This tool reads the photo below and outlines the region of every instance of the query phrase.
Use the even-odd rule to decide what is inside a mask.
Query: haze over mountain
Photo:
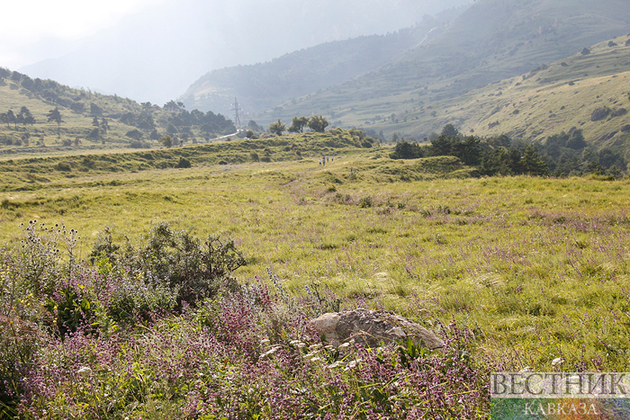
[[[346,0],[342,2],[330,0],[239,0],[229,1],[182,0],[166,2],[127,18],[115,27],[102,31],[86,40],[71,53],[21,68],[20,71],[33,77],[50,78],[66,84],[129,97],[137,100],[163,103],[180,95],[195,80],[209,71],[227,66],[251,64],[268,60],[286,53],[326,42],[365,35],[382,34],[410,26],[427,14],[432,14],[449,7],[465,4],[470,0]]]
[[[286,102],[260,116],[261,123],[279,118],[288,119],[295,115],[324,114],[340,125],[369,126],[391,133],[395,131],[423,133],[424,128],[405,121],[405,114],[433,101],[457,96],[490,83],[527,72],[542,64],[568,57],[585,47],[630,32],[630,3],[624,0],[502,0],[479,0],[462,14],[449,28],[428,42],[411,50],[404,56],[374,71],[348,82]]]
[[[434,17],[426,15],[423,20],[412,27],[384,35],[373,35],[326,43],[284,55],[271,61],[254,65],[229,67],[209,72],[194,83],[180,99],[189,109],[210,110],[228,115],[233,114],[232,109],[235,97],[237,97],[246,118],[254,113],[264,111],[287,100],[345,82],[366,73],[392,61],[419,44],[426,42],[444,30],[467,6],[443,11]]]

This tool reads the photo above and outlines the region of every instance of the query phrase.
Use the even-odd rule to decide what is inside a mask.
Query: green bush
[[[184,302],[193,305],[199,300],[215,296],[223,286],[232,291],[238,289],[238,284],[230,273],[245,264],[245,260],[231,240],[223,241],[217,236],[211,235],[203,243],[186,231],[173,231],[167,223],[160,223],[151,230],[144,245],[134,246],[129,240],[124,249],[111,241],[111,236],[106,232],[97,243],[91,257],[99,259],[101,264],[111,264],[113,269],[129,273],[129,278],[135,279],[145,286],[135,289],[134,296],[129,296],[118,299],[122,308],[132,302],[169,302],[169,291],[175,295],[178,308]],[[133,284],[129,290],[134,290]]]

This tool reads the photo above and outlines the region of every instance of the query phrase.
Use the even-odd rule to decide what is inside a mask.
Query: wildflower
[[[320,361],[322,359],[319,357],[314,357],[309,360],[312,362]]]
[[[336,361],[336,362],[331,364],[327,366],[328,367],[326,368],[331,370],[337,368],[342,365],[342,362],[340,361]]]
[[[270,342],[270,340],[266,338],[262,340],[261,340],[260,344],[262,345],[260,346],[264,346],[269,344]]]
[[[552,366],[557,366],[563,364],[565,360],[563,358],[559,357],[557,358],[555,358],[552,362]]]
[[[350,343],[348,342],[344,342],[343,344],[339,345],[339,349],[344,349],[350,346]]]
[[[279,346],[274,346],[269,350],[261,355],[260,357],[261,359],[272,355],[273,354],[279,349]]]
[[[77,373],[81,375],[86,375],[86,376],[92,373],[92,369],[84,366],[79,369]]]
[[[350,369],[354,369],[362,360],[363,359],[359,358],[348,363],[344,371],[346,371]]]
[[[319,352],[320,351],[312,351],[314,352],[310,352],[303,357],[306,359],[308,359],[316,356]]]

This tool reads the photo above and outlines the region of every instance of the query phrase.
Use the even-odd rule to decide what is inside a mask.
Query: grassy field
[[[627,371],[629,361],[630,281],[630,180],[606,181],[596,177],[560,179],[521,177],[477,178],[454,157],[437,157],[414,160],[389,160],[387,147],[358,148],[350,131],[326,135],[311,134],[267,140],[241,141],[138,153],[98,155],[88,170],[78,170],[85,156],[65,156],[34,162],[29,158],[3,162],[3,190],[0,194],[0,240],[6,243],[0,274],[3,303],[0,321],[6,327],[0,375],[13,379],[20,400],[22,417],[13,416],[16,395],[0,387],[0,400],[10,403],[4,418],[146,418],[285,418],[307,414],[315,418],[489,418],[488,376],[491,370],[584,371]],[[200,238],[217,233],[224,242],[231,238],[248,263],[233,273],[244,291],[198,302],[194,308],[174,313],[169,292],[151,282],[151,274],[115,267],[116,261],[102,256],[91,266],[89,253],[107,228],[120,249],[141,249],[151,231],[162,223]],[[359,307],[390,310],[408,317],[439,333],[449,343],[443,351],[427,353],[415,347],[333,349],[320,345],[305,321],[326,311]],[[125,305],[154,308],[150,320],[120,315]],[[56,281],[51,296],[25,286],[42,271],[42,281]],[[62,263],[46,241],[52,231],[56,233]],[[55,328],[62,330],[79,325],[76,333],[55,338]],[[172,168],[180,157],[191,159],[192,168]],[[252,149],[271,161],[252,161]],[[29,353],[30,364],[10,364]],[[57,171],[60,161],[68,164],[70,171]],[[162,162],[160,170],[145,161]],[[321,155],[332,157],[323,166]]]
[[[103,228],[112,227],[115,239],[137,238],[162,220],[180,229],[190,229],[201,237],[214,232],[234,239],[250,263],[238,271],[238,279],[248,283],[271,267],[295,293],[302,293],[305,285],[313,282],[328,286],[334,293],[407,314],[417,314],[419,308],[427,309],[425,321],[455,319],[477,330],[485,353],[518,357],[518,365],[531,365],[539,369],[549,368],[550,361],[562,355],[571,363],[600,358],[603,367],[623,369],[627,362],[628,295],[625,288],[630,272],[628,199],[630,194],[629,181],[606,182],[595,179],[467,178],[467,170],[451,158],[432,158],[415,161],[390,161],[379,151],[354,153],[342,152],[323,168],[315,158],[283,162],[209,165],[194,168],[90,173],[39,185],[35,190],[1,192],[0,219],[2,240],[10,241],[20,237],[20,224],[33,220],[50,225],[58,223],[80,231],[83,258]]]

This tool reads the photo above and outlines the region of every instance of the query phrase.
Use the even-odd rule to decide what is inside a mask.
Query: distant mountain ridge
[[[427,133],[426,128],[410,124],[407,115],[419,107],[437,100],[456,97],[469,91],[503,79],[524,73],[544,63],[548,63],[571,55],[585,47],[630,32],[630,2],[618,0],[478,0],[441,34],[398,59],[354,80],[286,102],[260,115],[259,119],[263,122],[290,118],[295,115],[322,113],[338,125],[376,128],[390,134],[396,131],[419,135]]]
[[[341,41],[330,42],[284,55],[271,61],[254,65],[231,67],[212,71],[198,80],[179,98],[189,109],[213,110],[227,114],[236,96],[245,112],[250,114],[260,112],[292,98],[315,92],[321,89],[340,84],[377,68],[399,57],[420,43],[428,41],[445,29],[449,20],[453,19],[462,11],[452,10],[436,18],[425,16],[422,22],[412,27],[384,35],[365,36]]]

